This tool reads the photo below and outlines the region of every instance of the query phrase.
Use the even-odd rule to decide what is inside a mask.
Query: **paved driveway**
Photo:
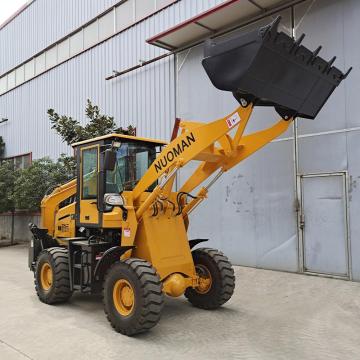
[[[0,248],[0,360],[48,360],[135,359],[272,359],[276,360],[309,359],[360,359],[360,284],[330,279],[293,274],[236,267],[237,287],[232,300],[220,310],[211,312],[193,308],[184,298],[167,300],[161,322],[150,332],[134,338],[129,338],[114,332],[105,318],[100,297],[96,296],[75,295],[68,304],[53,306],[44,305],[38,301],[33,288],[33,276],[27,269],[27,249],[23,246]]]

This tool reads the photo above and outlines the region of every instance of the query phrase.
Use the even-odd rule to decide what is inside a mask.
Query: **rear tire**
[[[110,267],[105,279],[103,289],[103,294],[104,310],[111,325],[118,332],[130,336],[147,331],[153,327],[159,322],[164,303],[164,296],[162,290],[162,283],[157,273],[150,263],[140,259],[130,258],[123,261],[117,262]]]
[[[235,280],[234,271],[231,264],[226,256],[221,252],[217,250],[208,248],[201,248],[193,251],[192,254],[197,273],[203,279],[205,279],[198,288],[188,288],[185,292],[185,296],[191,304],[199,308],[210,310],[216,309],[218,308],[229,300],[233,294],[235,286]]]
[[[72,291],[70,289],[69,266],[68,259],[68,250],[64,248],[56,247],[43,250],[39,255],[37,261],[34,276],[35,274],[35,286],[36,292],[40,300],[41,301],[47,304],[51,304],[67,302],[72,295]]]

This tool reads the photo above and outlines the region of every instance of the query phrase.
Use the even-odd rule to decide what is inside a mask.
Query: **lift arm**
[[[147,188],[157,180],[160,180],[158,185],[144,203],[137,209],[137,217],[140,218],[159,196],[164,194],[168,181],[172,184],[172,180],[178,170],[192,160],[202,161],[198,167],[181,188],[181,192],[190,192],[198,186],[218,169],[223,172],[227,171],[284,132],[288,127],[292,119],[286,120],[281,120],[272,127],[249,135],[243,136],[244,131],[252,113],[253,104],[244,107],[240,107],[229,115],[225,117],[207,124],[196,122],[181,122],[182,133],[169,144],[163,150],[139,182],[133,191],[133,198],[135,202]],[[185,216],[194,206],[206,196],[207,189],[203,188],[198,194],[182,211]],[[234,136],[229,134],[236,130]]]
[[[204,181],[212,175],[215,171],[220,169],[219,173],[216,176],[207,186],[200,189],[195,198],[190,201],[183,209],[183,217],[187,216],[198,204],[206,198],[208,190],[213,183],[225,172],[229,170],[254,153],[279,136],[286,131],[294,118],[290,118],[289,120],[280,120],[273,126],[263,130],[256,132],[252,134],[240,137],[239,142],[235,142],[236,136],[232,139],[228,139],[237,145],[233,152],[227,154],[219,161],[212,163],[207,161],[203,161],[180,189],[180,192],[188,193],[192,191]]]

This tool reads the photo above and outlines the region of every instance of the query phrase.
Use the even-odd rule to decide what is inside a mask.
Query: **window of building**
[[[5,77],[0,78],[0,94],[6,92],[7,90],[7,76],[3,76]]]
[[[83,30],[81,30],[79,31],[70,37],[70,56],[73,56],[79,53],[83,50]]]
[[[99,40],[101,41],[109,37],[115,33],[114,22],[114,12],[113,10],[99,18]]]
[[[31,165],[32,161],[32,154],[30,153],[26,153],[28,154],[17,155],[19,156],[10,157],[2,159],[2,163],[3,161],[7,161],[14,165],[15,169],[23,169],[27,168]]]
[[[25,81],[31,79],[34,75],[34,68],[35,64],[34,60],[31,60],[24,65],[25,69]]]
[[[134,0],[129,0],[120,6],[116,8],[116,31],[118,32],[126,28],[131,25],[134,21],[134,7],[135,3]]]
[[[14,88],[16,85],[16,76],[15,71],[12,71],[12,72],[8,74],[7,79],[7,86],[8,90]]]
[[[155,0],[145,0],[147,1],[141,0],[135,0],[135,14],[136,14],[135,18],[136,20],[140,20],[147,16],[155,11]]]
[[[70,43],[69,39],[65,39],[65,40],[59,43],[58,46],[58,62],[60,63],[68,59],[70,55]]]
[[[166,6],[171,4],[172,2],[173,4],[173,0],[156,0],[156,9],[160,9]]]
[[[46,52],[46,69],[49,69],[53,67],[57,64],[57,46],[55,46],[51,48]]]
[[[98,148],[96,147],[94,148],[86,149],[82,151],[82,199],[97,199],[97,184],[98,152]]]
[[[23,83],[24,81],[24,66],[21,66],[15,70],[16,80],[16,85],[19,85]]]
[[[154,13],[158,10],[179,0],[124,0],[123,2],[110,8],[109,11],[93,19],[93,21],[81,27],[74,34],[70,34],[65,38],[61,39],[49,49],[34,56],[23,64],[7,74],[0,76],[0,96],[10,90],[46,71],[79,54],[83,51],[93,46],[122,31],[144,18]]]
[[[84,28],[84,48],[88,48],[94,45],[98,42],[98,22],[97,20],[95,21]]]
[[[35,58],[35,75],[38,75],[45,71],[45,67],[46,63],[45,53],[41,54]]]

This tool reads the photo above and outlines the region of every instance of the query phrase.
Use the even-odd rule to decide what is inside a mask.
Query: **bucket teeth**
[[[324,69],[324,73],[326,71],[329,73],[331,66],[335,61],[337,57],[335,55],[328,63],[325,70]]]
[[[319,46],[312,54],[312,55],[309,59],[307,63],[307,65],[313,62],[318,54],[319,54],[322,48],[322,46]]]
[[[305,36],[304,32],[294,43],[291,49],[290,53],[294,51],[296,53],[299,48],[301,43],[305,37]]]
[[[233,92],[237,99],[241,99],[239,94],[244,98],[253,99],[253,103],[260,106],[273,106],[277,109],[281,109],[282,114],[286,113],[312,119],[316,116],[340,82],[347,77],[351,70],[351,67],[345,74],[333,65],[336,59],[334,56],[329,62],[318,56],[322,46],[320,46],[313,52],[301,44],[306,34],[301,35],[296,41],[284,32],[279,32],[278,27],[280,23],[281,17],[277,17],[273,22],[266,26],[248,33],[237,34],[217,40],[212,40],[205,43],[205,55],[203,61],[203,65],[212,83],[219,89]]]
[[[354,67],[350,67],[346,73],[344,74],[343,75],[343,79],[346,79],[348,75],[349,75],[353,68]]]

